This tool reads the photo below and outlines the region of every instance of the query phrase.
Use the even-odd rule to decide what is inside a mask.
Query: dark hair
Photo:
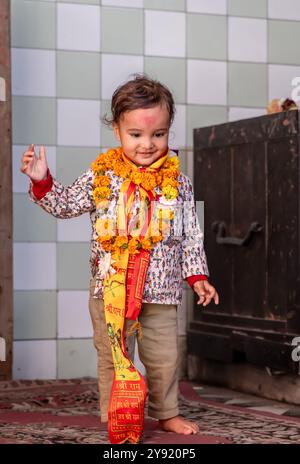
[[[128,81],[117,88],[113,94],[111,102],[111,117],[104,116],[103,121],[105,124],[110,125],[114,123],[118,123],[123,113],[137,109],[151,108],[160,104],[165,104],[169,113],[170,119],[170,126],[173,121],[175,110],[174,102],[172,94],[168,88],[158,81],[150,78],[144,74],[135,74],[133,79]]]

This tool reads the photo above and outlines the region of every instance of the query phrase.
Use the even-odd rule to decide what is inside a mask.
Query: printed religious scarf
[[[107,275],[104,281],[104,307],[106,323],[111,346],[114,369],[114,378],[110,396],[108,415],[108,428],[110,441],[114,444],[121,443],[138,443],[142,438],[144,423],[144,408],[146,397],[146,385],[143,377],[133,364],[126,351],[124,339],[124,322],[125,318],[137,320],[141,308],[146,276],[150,258],[150,251],[141,248],[137,254],[129,254],[128,247],[120,253],[113,252],[111,257],[114,262],[114,268],[118,271],[111,275]],[[133,231],[129,229],[130,215],[133,205],[136,189],[138,189],[141,202],[146,203],[148,207],[142,211],[139,221],[140,222],[133,233],[141,238],[151,235],[153,208],[154,201],[156,197],[154,190],[146,190],[142,187],[133,183],[130,179],[126,179],[121,186],[120,193],[120,199],[117,212],[117,228],[119,235],[132,235]],[[158,171],[169,156],[169,151],[144,170],[148,172]],[[122,154],[123,161],[134,170],[140,169],[124,155]]]

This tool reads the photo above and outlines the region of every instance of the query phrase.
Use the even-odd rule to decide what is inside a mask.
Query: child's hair
[[[150,78],[144,74],[135,74],[133,79],[128,81],[117,88],[113,94],[111,102],[111,118],[104,115],[103,122],[108,125],[117,124],[121,118],[122,114],[128,111],[139,109],[151,108],[157,105],[165,104],[169,113],[170,119],[170,126],[173,121],[175,110],[174,102],[172,94],[168,88],[158,81]]]

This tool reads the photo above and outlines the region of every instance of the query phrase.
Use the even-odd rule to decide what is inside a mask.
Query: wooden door
[[[197,130],[195,134],[194,173],[195,199],[204,201],[205,245],[212,282],[220,295],[220,305],[211,304],[202,312],[195,303],[188,334],[188,345],[190,352],[223,361],[245,360],[255,364],[295,371],[299,369],[291,359],[292,339],[300,333],[299,258],[299,154],[298,111],[251,119]]]

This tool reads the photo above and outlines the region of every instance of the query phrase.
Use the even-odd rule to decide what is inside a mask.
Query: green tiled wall
[[[286,14],[268,17],[268,6],[272,0],[227,0],[226,9],[218,9],[213,1],[193,2],[182,0],[11,0],[11,32],[13,91],[13,135],[14,153],[21,155],[24,148],[30,144],[43,145],[51,147],[57,180],[68,186],[88,168],[100,151],[118,144],[111,129],[101,124],[101,117],[110,111],[109,96],[118,85],[139,69],[166,84],[171,90],[179,109],[176,123],[181,142],[178,147],[183,171],[193,177],[193,128],[227,122],[230,110],[245,112],[264,111],[272,93],[277,75],[300,75],[300,21],[286,19]],[[16,186],[13,198],[16,263],[26,275],[26,290],[17,280],[14,296],[14,337],[16,342],[42,341],[51,342],[49,349],[58,377],[96,376],[96,356],[91,337],[57,338],[60,310],[60,296],[66,292],[76,300],[77,292],[87,292],[90,274],[89,265],[89,242],[80,239],[81,228],[70,240],[72,229],[61,227],[61,223],[30,202],[24,184]],[[31,273],[38,281],[40,269],[31,269],[23,259],[35,251],[35,263],[41,263],[41,269],[45,274],[49,262],[56,263],[56,269],[51,269],[52,286],[50,291],[45,288],[44,274],[38,283],[30,281]],[[75,118],[68,108],[74,108],[78,111],[93,108],[96,124],[85,124],[84,118]],[[49,76],[43,74],[43,86],[39,86],[39,56],[49,65]],[[249,37],[248,30],[257,30],[262,43],[258,43],[257,36]],[[282,91],[286,93],[276,97],[289,96],[289,81]],[[216,75],[215,68],[223,71],[222,79]],[[201,79],[200,71],[213,78]],[[243,55],[243,43],[247,49],[247,60]],[[203,223],[203,205],[198,213]],[[63,108],[58,121],[58,109],[62,103]],[[200,82],[206,82],[207,88],[200,88]],[[74,220],[74,227],[85,227]],[[90,46],[83,47],[81,42],[86,40]],[[35,81],[39,91],[33,92]],[[266,53],[258,54],[262,46]],[[188,69],[193,70],[193,76],[189,75]],[[82,137],[76,138],[79,130]],[[275,88],[281,88],[278,81]],[[26,78],[31,85],[26,86]],[[22,254],[22,246],[27,252]]]

